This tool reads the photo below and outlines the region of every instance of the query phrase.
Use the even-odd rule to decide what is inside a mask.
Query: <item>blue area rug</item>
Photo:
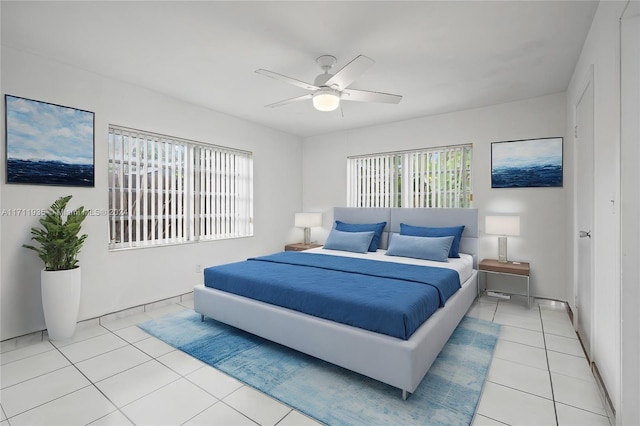
[[[201,323],[200,315],[190,310],[182,312],[144,323],[138,326],[152,335],[245,383],[326,424],[335,425],[469,425],[472,420],[492,357],[500,330],[500,325],[465,316],[417,389],[405,402],[399,389],[282,346],[208,318]]]

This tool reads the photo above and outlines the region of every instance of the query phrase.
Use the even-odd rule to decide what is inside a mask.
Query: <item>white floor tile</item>
[[[558,402],[605,416],[606,414],[599,391],[595,382],[586,381],[552,372],[551,377],[555,400]]]
[[[160,340],[154,337],[150,337],[148,338],[134,343],[134,347],[135,346],[150,356],[156,358],[163,355],[176,350],[175,348]]]
[[[545,341],[542,332],[535,331],[506,325],[502,325],[499,339],[541,348],[545,348]]]
[[[169,305],[160,307],[148,310],[145,313],[150,317],[156,319],[170,314],[174,314],[182,311],[188,309],[176,303]]]
[[[2,365],[35,355],[45,352],[55,350],[55,347],[48,341],[41,341],[32,344],[8,351],[4,352],[0,355],[1,365]]]
[[[10,421],[12,426],[53,425],[84,425],[93,421],[117,409],[93,386],[89,386],[37,407],[22,414],[11,418]]]
[[[476,299],[473,303],[476,304],[482,304],[493,305],[495,309],[499,300],[499,299],[487,296],[485,292],[481,297]]]
[[[550,334],[545,334],[545,341],[547,349],[551,351],[572,355],[585,358],[585,355],[579,340],[578,341],[577,336],[573,338],[561,336]]]
[[[573,407],[565,405],[560,403],[556,403],[556,409],[558,421],[558,426],[611,426],[608,417],[600,415]]]
[[[193,309],[194,307],[194,302],[193,298],[189,299],[183,300],[180,302],[180,305],[185,307],[189,309]]]
[[[95,383],[151,360],[150,357],[138,349],[130,345],[128,345],[75,364],[91,381]]]
[[[256,426],[257,424],[242,414],[222,402],[219,402],[201,413],[184,424],[186,426],[194,426],[198,425],[207,426]]]
[[[110,321],[105,321],[101,323],[102,326],[112,331],[120,330],[121,329],[139,324],[148,321],[153,318],[145,313],[140,313],[138,314],[128,315],[128,316]]]
[[[181,424],[199,414],[217,402],[217,399],[185,379],[180,379],[145,396],[122,408],[125,415],[137,425],[176,425]]]
[[[35,332],[27,335],[7,340],[0,342],[0,353],[3,354],[15,350],[34,345],[48,340],[43,338],[43,332]]]
[[[567,309],[566,305],[560,305],[556,306],[541,304],[540,307],[540,315],[542,315],[542,319],[565,319],[571,321],[571,317],[569,316],[569,312]]]
[[[178,350],[175,350],[156,359],[157,360],[179,374],[185,376],[205,366],[205,364],[198,360],[183,352]]]
[[[299,412],[294,410],[289,413],[282,421],[278,423],[278,426],[321,426],[321,424],[313,419]]]
[[[52,350],[18,360],[2,366],[1,387],[3,389],[16,384],[71,365],[67,359],[56,350]]]
[[[540,313],[539,309],[535,306],[528,307],[526,304],[514,303],[511,301],[506,302],[504,301],[498,301],[496,313],[499,314],[505,314],[516,315],[522,317],[539,320],[540,318]]]
[[[543,349],[503,340],[498,340],[494,354],[494,358],[499,358],[540,369],[544,370],[548,370],[546,355],[546,351]]]
[[[141,329],[137,325],[133,325],[119,330],[114,331],[114,333],[128,342],[133,343],[146,339],[150,337],[150,335]]]
[[[594,382],[595,379],[590,369],[586,358],[549,351],[547,355],[549,363],[549,370],[553,372],[587,381]]]
[[[187,379],[199,386],[212,395],[221,400],[244,385],[237,380],[209,366],[206,366],[186,376]]]
[[[57,398],[76,391],[90,384],[84,376],[73,366],[69,366],[21,383],[2,390],[2,404],[8,418],[9,418]]]
[[[128,426],[134,424],[120,411],[115,411],[103,417],[102,417],[95,421],[89,424],[92,426]]]
[[[549,373],[548,371],[509,361],[498,358],[494,358],[491,365],[487,378],[488,381],[505,386],[526,392],[549,399],[553,398]]]
[[[481,415],[497,421],[512,425],[555,425],[556,421],[553,401],[509,388],[489,382],[485,386],[477,411]]]
[[[514,314],[506,313],[499,313],[497,312],[494,318],[494,322],[505,325],[522,328],[535,331],[542,332],[542,325],[541,321],[539,317],[525,317]]]
[[[75,331],[73,337],[63,340],[51,341],[55,346],[59,348],[65,346],[95,337],[108,333],[110,331],[99,325],[93,325],[91,326],[78,326]]]
[[[470,308],[466,314],[468,316],[492,322],[495,314],[496,304],[494,303],[489,303],[475,302]]]
[[[572,338],[577,338],[575,331],[572,324],[569,320],[547,319],[543,319],[544,331],[545,334],[550,334]]]
[[[274,425],[286,416],[291,410],[291,408],[260,392],[247,386],[243,386],[222,400],[227,404],[261,425],[266,426]]]
[[[119,407],[122,407],[141,397],[146,395],[178,379],[180,377],[168,368],[156,361],[152,360],[99,382],[96,385],[105,395]]]
[[[491,419],[482,415],[476,414],[476,415],[473,420],[472,425],[473,426],[501,426],[506,425],[506,423],[500,422],[493,419]]]
[[[60,351],[74,363],[77,363],[82,361],[102,354],[127,345],[127,342],[112,333],[109,333],[71,344],[60,348]]]
[[[567,306],[565,302],[554,301],[546,299],[536,299],[537,302],[541,310],[560,312],[568,316]]]

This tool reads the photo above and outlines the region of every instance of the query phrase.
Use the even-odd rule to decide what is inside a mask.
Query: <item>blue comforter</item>
[[[460,288],[459,276],[456,271],[444,268],[420,266],[320,254],[293,252],[283,252],[277,254],[249,259],[245,261],[207,268],[204,272],[205,286],[291,309],[319,317],[407,340],[418,327],[440,307],[444,306],[446,300]]]

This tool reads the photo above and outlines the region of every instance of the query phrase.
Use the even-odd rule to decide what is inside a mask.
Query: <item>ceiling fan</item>
[[[336,57],[329,55],[324,55],[317,58],[316,61],[324,72],[316,77],[313,84],[308,83],[260,68],[254,72],[303,88],[311,92],[305,95],[266,105],[269,108],[279,107],[291,103],[311,99],[314,107],[320,111],[332,111],[338,108],[341,100],[363,102],[372,102],[398,104],[403,96],[391,94],[353,89],[348,89],[349,85],[359,76],[375,63],[372,59],[363,55],[358,56],[333,75],[330,71],[337,62]]]

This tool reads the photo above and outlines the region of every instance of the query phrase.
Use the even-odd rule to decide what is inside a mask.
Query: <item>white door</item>
[[[575,319],[577,332],[581,339],[590,361],[593,335],[593,328],[592,263],[593,215],[594,160],[593,105],[593,78],[591,73],[591,78],[587,81],[583,92],[576,105],[576,125],[575,130],[577,159],[576,204],[576,217],[577,229],[574,234],[577,239],[577,265],[576,312]]]

